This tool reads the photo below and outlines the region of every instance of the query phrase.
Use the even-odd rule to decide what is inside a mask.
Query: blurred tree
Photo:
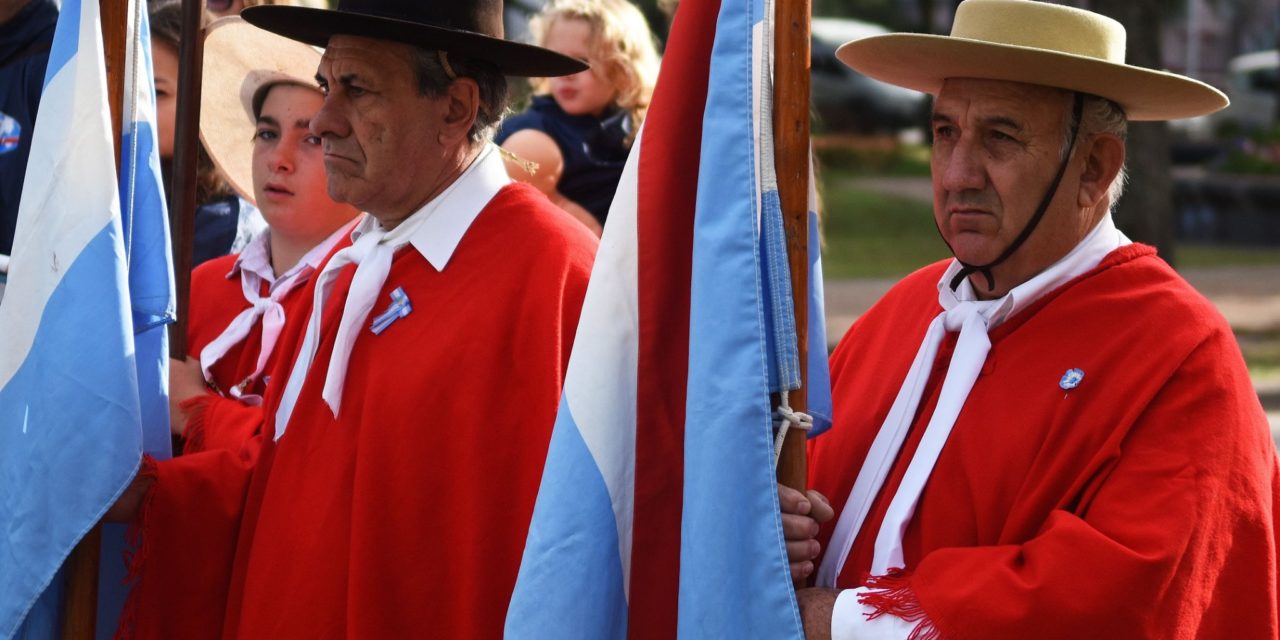
[[[1170,152],[1170,136],[1168,126],[1161,122],[1138,122],[1130,125],[1126,162],[1132,187],[1127,190],[1115,212],[1116,225],[1131,239],[1155,246],[1161,257],[1171,264],[1175,262],[1176,250]],[[1128,33],[1126,63],[1156,69],[1162,68],[1160,46],[1160,29],[1163,17],[1169,10],[1167,0],[1092,0],[1090,9],[1120,21]]]
[[[920,23],[920,33],[936,33],[937,31],[934,24],[935,6],[934,0],[918,0],[921,18]]]

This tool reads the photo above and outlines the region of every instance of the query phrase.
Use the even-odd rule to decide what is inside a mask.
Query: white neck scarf
[[[904,567],[902,539],[929,476],[990,351],[989,331],[1048,293],[1097,266],[1106,255],[1129,242],[1107,215],[1075,248],[1055,264],[997,300],[978,301],[968,278],[954,292],[947,286],[961,267],[954,260],[938,282],[939,302],[943,310],[929,326],[900,390],[864,461],[834,531],[817,576],[818,586],[834,587],[855,540],[900,451],[917,410],[945,332],[960,330],[960,334],[946,373],[936,407],[900,485],[889,506],[876,539],[871,575],[885,575],[890,569]]]
[[[349,359],[356,340],[389,274],[395,251],[411,243],[438,269],[442,269],[462,236],[483,207],[510,181],[495,146],[487,145],[462,175],[437,196],[390,231],[385,230],[373,216],[367,216],[352,234],[353,244],[334,255],[321,272],[316,283],[313,307],[302,346],[287,383],[276,418],[276,440],[283,436],[303,385],[319,347],[322,312],[339,273],[347,265],[357,265],[344,305],[321,396],[335,417],[339,414]]]
[[[252,305],[236,316],[218,337],[206,345],[200,354],[200,362],[205,380],[213,382],[211,367],[226,355],[230,349],[244,340],[258,321],[262,321],[262,339],[254,371],[225,391],[233,397],[240,398],[245,389],[262,374],[286,320],[286,314],[280,302],[293,290],[304,283],[337,242],[355,226],[357,221],[353,220],[333,232],[330,236],[310,250],[289,270],[277,278],[271,263],[269,229],[256,236],[238,257],[228,278],[239,275],[244,298]],[[268,297],[261,297],[260,291],[264,281],[268,286]]]

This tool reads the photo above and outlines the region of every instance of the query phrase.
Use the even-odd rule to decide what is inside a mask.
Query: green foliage
[[[1246,153],[1234,150],[1224,161],[1220,169],[1223,173],[1257,175],[1280,175],[1280,164]]]
[[[897,176],[911,176],[928,177],[930,173],[930,151],[928,145],[893,145],[889,147],[848,144],[827,146],[817,151],[819,167],[825,171],[854,174]]]
[[[1236,148],[1231,151],[1218,169],[1224,173],[1262,175],[1280,175],[1280,126],[1274,126],[1269,129],[1247,132],[1235,131],[1237,141]]]
[[[1178,247],[1178,268],[1187,268],[1276,265],[1280,263],[1280,247],[1251,247],[1229,246],[1184,243]]]
[[[824,179],[823,210],[824,247],[823,252],[824,276],[831,279],[857,277],[884,277],[904,275],[920,267],[948,256],[949,252],[935,230],[931,205],[919,201],[878,194],[859,185],[847,172],[828,172]]]
[[[1280,330],[1250,332],[1237,330],[1236,335],[1251,375],[1255,378],[1280,379]]]

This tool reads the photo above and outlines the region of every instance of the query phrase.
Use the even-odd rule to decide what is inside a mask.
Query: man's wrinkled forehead
[[[1010,81],[967,78],[948,78],[939,92],[934,107],[934,118],[941,116],[952,118],[962,117],[967,114],[988,117],[993,114],[1019,121],[1048,117],[1055,119],[1065,116],[1065,110],[1070,107],[1071,92],[1058,88]]]
[[[408,66],[412,47],[404,43],[347,35],[336,35],[331,37],[320,62],[318,73],[318,78],[331,78],[337,75],[382,75],[400,66]]]

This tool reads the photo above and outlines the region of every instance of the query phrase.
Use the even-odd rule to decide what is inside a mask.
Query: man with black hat
[[[155,637],[314,638],[499,637],[523,548],[596,240],[532,188],[510,182],[490,134],[504,110],[506,75],[557,75],[580,71],[586,65],[547,50],[502,40],[501,0],[422,2],[415,0],[348,0],[335,11],[263,5],[242,12],[246,22],[326,49],[316,75],[326,100],[309,127],[322,141],[330,196],[368,212],[350,238],[307,285],[312,305],[293,316],[278,342],[282,354],[264,398],[265,433],[240,452],[212,451],[153,465],[143,472],[156,478],[143,507],[143,564],[130,632]]]
[[[1276,505],[1277,459],[1266,421],[1229,327],[1213,307],[1145,246],[1129,242],[1108,214],[1122,190],[1127,121],[1187,118],[1225,107],[1225,96],[1193,79],[1124,65],[1125,32],[1118,23],[1092,12],[1027,0],[966,0],[958,8],[951,37],[893,33],[848,43],[837,52],[842,61],[866,75],[936,95],[932,163],[935,221],[955,257],[907,276],[850,329],[831,359],[836,426],[812,448],[810,481],[818,494],[781,493],[795,575],[816,577],[816,587],[797,593],[810,638],[1275,638],[1278,634]]]

